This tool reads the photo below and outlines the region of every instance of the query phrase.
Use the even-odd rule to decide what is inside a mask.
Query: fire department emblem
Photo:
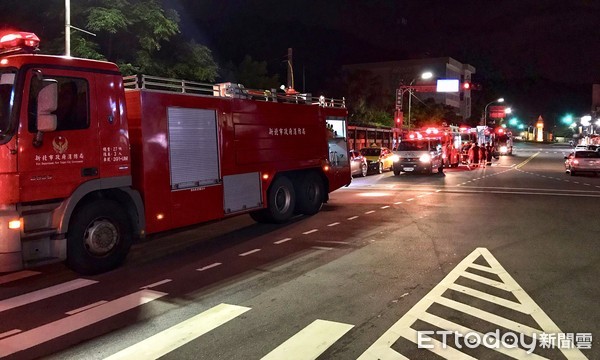
[[[62,154],[66,152],[68,148],[68,140],[61,136],[59,136],[54,138],[52,143],[54,149],[58,154]]]

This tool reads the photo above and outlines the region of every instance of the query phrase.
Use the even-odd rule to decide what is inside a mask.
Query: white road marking
[[[370,210],[372,211],[368,211],[363,214],[370,214],[375,212],[375,210]]]
[[[589,183],[585,183],[582,185],[589,186],[591,185]]]
[[[438,190],[440,189],[436,190],[437,193],[438,191],[438,193],[442,191],[443,190]]]
[[[277,360],[281,359],[292,360],[307,360],[316,359],[326,350],[351,329],[355,326],[353,325],[317,319],[313,322],[262,358],[262,360]]]
[[[383,206],[379,209],[386,209],[390,207],[389,205],[385,205],[387,206]]]
[[[76,279],[71,281],[49,287],[11,298],[0,301],[0,312],[48,298],[68,292],[87,286],[97,283],[96,281],[85,279]]]
[[[401,201],[398,202],[393,203],[396,205],[398,205],[404,203]]]
[[[407,358],[390,347],[401,337],[417,344],[417,332],[410,327],[418,320],[429,323],[438,328],[455,331],[465,334],[473,330],[438,316],[432,314],[426,311],[434,304],[439,304],[469,315],[528,336],[534,333],[563,333],[557,326],[516,282],[486,248],[477,248],[463,260],[437,285],[404,315],[359,357],[359,360],[376,359],[403,359]],[[466,293],[484,301],[517,310],[532,317],[538,328],[531,327],[478,308],[469,304],[453,300],[442,295],[447,291],[456,291]],[[516,303],[499,297],[455,283],[461,277],[467,277],[474,280],[487,283],[510,292],[517,299]],[[431,338],[430,343],[434,344],[435,348],[429,350],[446,359],[471,359],[472,357],[452,347],[443,348],[441,343]],[[473,268],[488,272],[497,274],[501,281],[494,281],[468,272],[466,268]],[[495,350],[515,358],[524,358],[524,349],[511,349],[501,346]],[[571,349],[559,348],[567,359],[586,359],[578,348]],[[484,258],[490,266],[485,266],[473,263],[480,257]],[[543,359],[535,353],[527,356],[533,359]]]
[[[41,272],[25,270],[26,271],[21,271],[1,276],[0,277],[0,285],[6,283],[18,280],[32,276],[36,275],[41,274]]]
[[[198,271],[203,271],[219,266],[223,264],[219,262],[217,262],[203,267],[201,268],[195,269]]]
[[[360,216],[354,216],[347,218],[347,220],[353,220],[359,217]]]
[[[238,255],[242,257],[261,251],[261,249],[260,248],[256,248],[258,249],[254,249],[240,254]]]
[[[336,226],[340,224],[339,222],[335,222],[330,224],[326,225],[329,227],[331,227]]]
[[[0,357],[11,355],[38,345],[111,317],[142,305],[167,295],[166,293],[150,290],[141,290],[85,311],[76,314],[15,335],[4,339],[0,339]]]
[[[146,289],[158,286],[172,281],[172,279],[165,279],[142,287],[139,288],[141,289]]]
[[[68,315],[73,315],[80,312],[90,309],[108,302],[106,300],[103,300],[96,302],[70,311],[69,311],[64,314]]]
[[[407,202],[415,200],[413,199],[415,198],[410,198],[406,200]]]
[[[318,232],[318,229],[311,229],[311,230],[301,233],[305,235],[306,235],[316,232]]]
[[[312,246],[313,249],[320,250],[329,251],[334,249],[331,247],[326,247],[316,246]]]
[[[226,304],[222,303],[191,318],[169,328],[104,359],[106,360],[127,359],[157,359],[218,327],[230,321],[251,309],[252,308]]]
[[[0,339],[14,335],[19,333],[23,331],[19,329],[15,329],[1,333],[0,334]]]

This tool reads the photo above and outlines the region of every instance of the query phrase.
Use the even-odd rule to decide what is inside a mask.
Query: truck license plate
[[[414,168],[412,167],[404,167],[404,171],[407,172],[414,171]]]

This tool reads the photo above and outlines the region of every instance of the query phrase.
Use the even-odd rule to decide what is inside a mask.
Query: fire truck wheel
[[[306,215],[315,215],[321,208],[324,197],[324,186],[321,178],[315,172],[309,172],[301,179],[296,189],[296,204],[297,212]]]
[[[250,213],[251,217],[257,222],[282,223],[288,220],[294,213],[296,198],[293,184],[286,176],[278,176],[273,182],[270,187],[267,195],[268,207],[265,209]]]
[[[89,275],[105,272],[115,268],[123,262],[129,250],[132,240],[132,231],[130,222],[126,213],[117,202],[109,200],[100,200],[83,205],[81,208],[76,209],[69,225],[69,230],[67,236],[67,264],[70,268],[79,273]]]

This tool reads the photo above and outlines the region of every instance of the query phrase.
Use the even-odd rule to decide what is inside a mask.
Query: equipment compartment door
[[[336,189],[342,186],[349,184],[351,179],[350,172],[350,166],[348,156],[348,151],[346,135],[346,119],[337,117],[327,117],[326,122],[329,134],[328,135],[329,159],[333,176],[331,187],[332,189]]]

